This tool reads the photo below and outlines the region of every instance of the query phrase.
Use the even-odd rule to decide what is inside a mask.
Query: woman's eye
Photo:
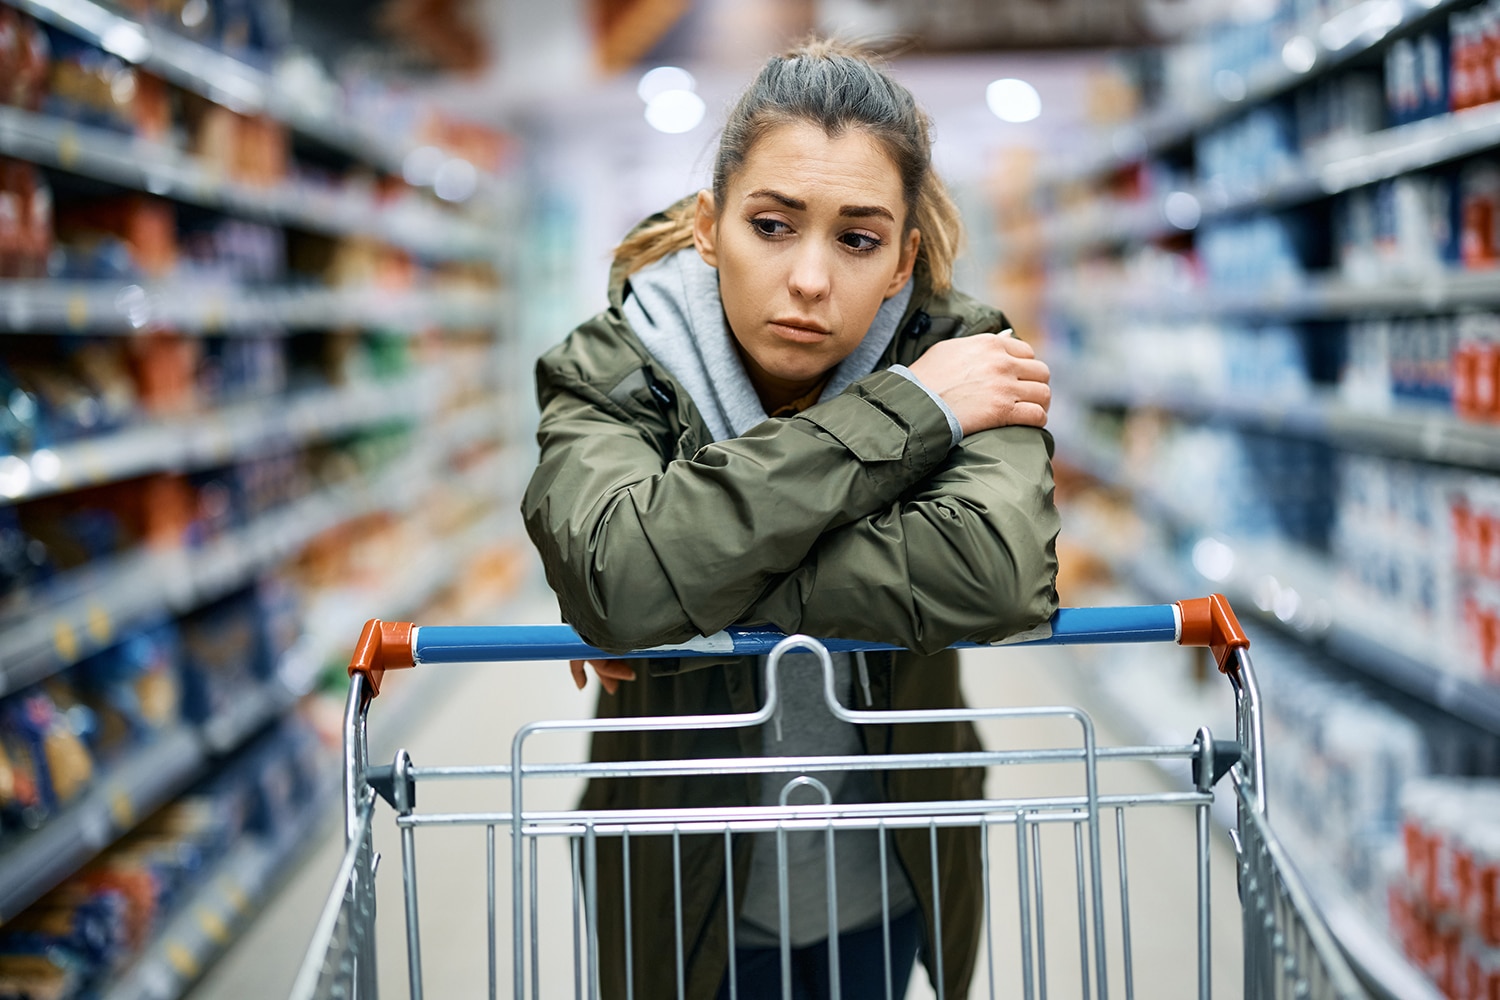
[[[790,228],[786,223],[779,220],[768,218],[757,218],[751,220],[751,226],[761,235],[767,237],[773,237],[786,235],[790,232]]]
[[[868,234],[856,232],[851,232],[841,235],[840,241],[853,250],[867,252],[875,249],[882,245],[882,241],[878,238]]]

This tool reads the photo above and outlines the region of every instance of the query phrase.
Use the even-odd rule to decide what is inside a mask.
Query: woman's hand
[[[908,367],[924,385],[941,396],[955,414],[965,435],[988,429],[1011,425],[1045,426],[1051,399],[1049,368],[1025,341],[1004,334],[978,334],[938,342]]]
[[[606,692],[612,695],[617,692],[620,681],[632,681],[636,679],[636,673],[624,659],[602,659],[600,660],[570,660],[570,669],[577,688],[582,690],[586,683],[585,662],[593,668]]]

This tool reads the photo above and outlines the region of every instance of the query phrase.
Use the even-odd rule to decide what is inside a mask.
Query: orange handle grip
[[[353,652],[348,670],[351,679],[357,673],[366,676],[370,699],[378,694],[385,670],[411,668],[415,666],[413,647],[415,625],[410,622],[386,622],[379,619],[370,619],[365,625]]]
[[[1247,649],[1250,644],[1227,599],[1221,594],[1214,594],[1207,597],[1182,600],[1177,602],[1182,621],[1179,644],[1185,646],[1205,646],[1211,649],[1221,672],[1230,673],[1233,650]]]

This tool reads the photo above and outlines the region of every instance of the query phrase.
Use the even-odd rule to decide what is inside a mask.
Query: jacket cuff
[[[942,397],[924,383],[906,365],[894,364],[888,370],[896,373],[909,380],[924,390],[927,394],[942,410],[948,422],[952,439],[952,446],[956,447],[963,440],[964,434],[961,424],[956,415]]]

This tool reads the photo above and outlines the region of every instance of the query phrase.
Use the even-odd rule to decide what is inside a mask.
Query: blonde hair
[[[722,211],[730,179],[741,169],[757,141],[774,128],[794,122],[814,122],[834,138],[853,128],[863,130],[882,145],[899,171],[907,210],[907,226],[921,233],[917,264],[926,270],[933,289],[941,294],[951,288],[953,264],[963,242],[962,222],[956,206],[931,164],[930,122],[907,89],[892,78],[873,52],[834,39],[813,39],[768,61],[731,110],[720,140],[712,181],[716,207]],[[669,210],[663,219],[635,230],[615,249],[615,266],[629,274],[693,243],[694,201],[690,198]]]

